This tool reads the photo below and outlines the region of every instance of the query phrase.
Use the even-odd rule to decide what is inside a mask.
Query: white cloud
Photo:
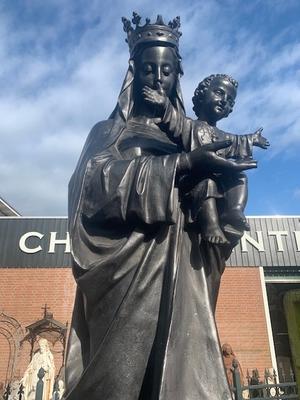
[[[300,188],[296,188],[293,193],[293,197],[297,199],[300,199]]]

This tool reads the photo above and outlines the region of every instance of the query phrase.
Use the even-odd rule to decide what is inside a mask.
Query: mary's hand
[[[162,85],[158,83],[158,87],[156,90],[146,86],[142,89],[142,95],[144,99],[144,101],[150,105],[151,106],[155,107],[158,112],[159,110],[159,115],[164,113],[168,103],[168,99],[165,93],[165,92],[161,86]]]
[[[185,159],[183,163],[180,164],[184,166],[182,169],[188,169],[194,174],[202,174],[205,172],[210,172],[215,173],[235,171],[238,172],[249,169],[256,168],[257,166],[257,161],[251,159],[249,160],[233,161],[235,160],[227,160],[217,155],[215,151],[228,147],[233,143],[230,139],[225,141],[215,142],[204,145],[196,149],[191,152],[184,155]]]

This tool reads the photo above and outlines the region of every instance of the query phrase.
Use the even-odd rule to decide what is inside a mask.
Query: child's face
[[[202,106],[205,113],[209,118],[211,122],[216,122],[221,119],[227,117],[231,113],[235,103],[236,93],[237,95],[236,88],[228,80],[221,78],[214,78],[208,88],[204,93],[201,106]]]

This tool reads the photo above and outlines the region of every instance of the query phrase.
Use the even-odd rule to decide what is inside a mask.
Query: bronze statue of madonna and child
[[[223,132],[216,127],[216,122],[232,112],[238,83],[226,75],[212,75],[200,83],[193,99],[197,121],[186,118],[179,79],[183,73],[179,51],[180,23],[179,16],[166,25],[160,15],[153,24],[147,19],[143,26],[138,15],[134,12],[132,22],[123,18],[130,54],[129,65],[116,107],[109,119],[96,124],[89,135],[69,186],[69,226],[72,246],[73,268],[77,289],[66,363],[66,400],[230,400],[231,395],[224,368],[214,316],[220,280],[226,261],[247,225],[243,212],[247,197],[247,181],[243,171],[257,166],[252,157],[252,145],[267,148],[268,143],[259,130],[253,134],[238,136]]]

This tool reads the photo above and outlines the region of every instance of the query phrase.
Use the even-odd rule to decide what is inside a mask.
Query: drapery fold
[[[185,217],[176,183],[176,167],[181,149],[157,127],[142,127],[138,124],[120,124],[118,134],[113,139],[109,134],[113,124],[109,121],[97,125],[90,135],[70,184],[70,218],[71,246],[74,263],[73,268],[78,287],[68,348],[66,375],[67,385],[67,400],[81,400],[88,395],[88,400],[194,400],[231,399],[225,373],[213,314],[221,276],[224,266],[224,256],[218,248],[200,243],[198,233],[185,231]]]

